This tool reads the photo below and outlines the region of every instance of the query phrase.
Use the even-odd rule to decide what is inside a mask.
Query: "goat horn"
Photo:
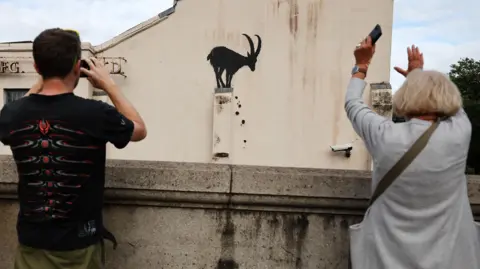
[[[258,41],[257,48],[255,52],[255,56],[258,56],[261,50],[262,45],[262,41],[259,35],[254,35],[257,37]]]
[[[247,39],[249,43],[250,47],[250,54],[254,54],[255,52],[255,50],[254,45],[252,40],[247,34],[243,34]]]

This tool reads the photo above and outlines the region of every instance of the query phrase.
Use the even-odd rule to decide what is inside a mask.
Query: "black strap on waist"
[[[102,238],[107,240],[113,243],[113,249],[116,249],[118,245],[118,243],[114,235],[108,230],[104,227],[103,229]]]
[[[102,233],[102,240],[100,241],[101,247],[101,259],[102,265],[104,265],[105,267],[106,261],[106,256],[104,240],[108,240],[108,241],[112,242],[114,251],[117,248],[118,244],[118,243],[114,235],[108,230],[104,227],[103,226]]]

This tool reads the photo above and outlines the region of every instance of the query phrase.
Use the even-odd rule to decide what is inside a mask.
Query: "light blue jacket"
[[[441,122],[425,148],[412,163],[378,199],[367,213],[362,223],[351,226],[351,255],[354,269],[480,269],[480,234],[478,226],[474,221],[468,197],[465,170],[471,134],[471,123],[462,108],[456,115]],[[345,109],[354,129],[363,140],[373,160],[372,192],[385,173],[391,168],[430,125],[429,121],[413,119],[403,123],[395,123],[388,119],[377,114],[364,103],[362,97],[366,82],[357,78],[352,78],[348,87],[345,100]]]

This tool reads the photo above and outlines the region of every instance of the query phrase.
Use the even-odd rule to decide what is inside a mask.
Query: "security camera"
[[[349,143],[348,144],[340,145],[336,145],[330,146],[332,152],[341,152],[341,151],[345,152],[345,157],[347,157],[347,158],[351,156],[351,152],[353,148],[353,145]]]

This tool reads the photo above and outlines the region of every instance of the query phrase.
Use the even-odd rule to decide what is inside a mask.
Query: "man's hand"
[[[424,63],[423,53],[420,52],[419,48],[414,45],[411,45],[413,46],[407,48],[408,62],[408,69],[406,70],[402,69],[399,67],[394,67],[395,70],[399,73],[405,77],[412,71],[418,68],[423,69]]]
[[[106,91],[107,93],[111,90],[115,88],[115,83],[111,77],[106,67],[99,61],[95,58],[91,57],[93,58],[85,59],[91,70],[84,69],[86,68],[81,68],[81,72],[87,74],[89,82],[96,88]]]
[[[372,45],[372,40],[370,36],[367,37],[367,38],[358,45],[357,46],[354,52],[354,54],[356,61],[356,65],[369,65],[373,56],[375,52],[375,45]]]

